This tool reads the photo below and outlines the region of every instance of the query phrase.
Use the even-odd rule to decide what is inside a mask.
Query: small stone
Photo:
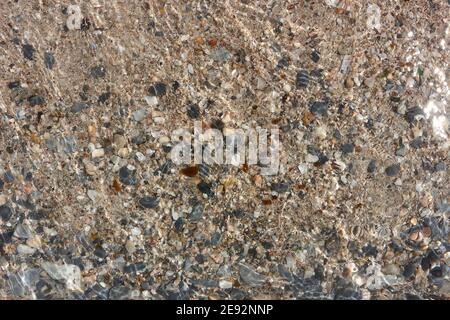
[[[220,282],[219,280],[219,287],[222,289],[229,289],[233,287],[233,283],[230,281],[225,280],[221,280]]]
[[[267,86],[267,82],[263,79],[260,77],[257,78],[256,89],[262,91],[260,90],[264,90]]]
[[[435,166],[435,171],[437,172],[441,171],[445,171],[447,170],[447,166],[446,166],[445,162],[441,161],[442,162],[438,162]],[[1,191],[1,187],[0,189]]]
[[[20,255],[31,255],[35,253],[36,249],[35,249],[23,244],[19,244],[17,247],[17,253]]]
[[[83,102],[75,102],[72,106],[70,110],[73,113],[78,113],[85,109],[89,108],[89,105]]]
[[[350,70],[351,63],[352,59],[351,55],[344,55],[341,64],[340,69],[340,73],[345,74],[347,74]]]
[[[10,90],[17,89],[15,88],[20,88],[21,86],[20,81],[12,81],[14,82],[9,82],[8,85],[7,85]]]
[[[310,112],[317,116],[321,116],[326,114],[329,106],[327,102],[323,101],[316,101],[312,103],[309,108]]]
[[[111,92],[107,91],[109,92],[105,92],[101,94],[98,98],[98,103],[101,103],[102,104],[106,102],[111,96]]]
[[[192,104],[188,106],[188,110],[187,112],[188,116],[192,119],[198,119],[200,115],[200,109],[198,105],[196,104]]]
[[[136,251],[136,247],[133,241],[129,240],[127,240],[125,244],[125,248],[128,253],[131,254],[132,254]]]
[[[41,105],[45,104],[45,99],[41,96],[32,96],[28,98],[28,103],[29,101],[30,106],[34,106]]]
[[[281,69],[282,68],[288,68],[289,66],[289,60],[286,58],[284,57],[280,59],[277,64],[277,68]]]
[[[22,52],[24,57],[29,60],[33,60],[33,58],[35,50],[33,46],[29,44],[24,44],[22,47]]]
[[[396,155],[400,157],[404,157],[406,155],[407,151],[406,147],[403,145],[401,145],[397,151],[396,149]]]
[[[221,233],[217,232],[214,232],[212,236],[211,237],[211,245],[214,246],[218,245],[220,241],[221,237]]]
[[[181,217],[180,217],[175,221],[174,225],[175,229],[177,232],[181,232],[183,230],[184,222],[183,218]]]
[[[93,163],[89,161],[85,161],[84,166],[86,174],[88,174],[90,176],[94,176],[96,174],[97,170],[97,169]]]
[[[155,208],[157,207],[159,203],[159,198],[147,196],[142,198],[139,201],[139,205],[143,207],[144,208]]]
[[[320,53],[317,51],[313,51],[311,55],[311,59],[316,63],[320,60]]]
[[[309,82],[309,76],[308,71],[304,70],[302,70],[298,72],[296,76],[296,84],[297,88],[305,88],[308,86]]]
[[[415,273],[417,268],[417,265],[414,263],[409,263],[404,267],[403,276],[408,279],[412,277]]]
[[[290,187],[288,183],[275,183],[271,185],[271,190],[278,193],[284,193],[288,191]]]
[[[190,221],[197,221],[201,219],[203,215],[203,206],[201,203],[197,203],[199,204],[194,205],[188,217]]]
[[[87,192],[87,196],[94,202],[96,202],[99,195],[99,193],[97,191],[93,190],[88,190]]]
[[[319,161],[319,157],[317,155],[313,155],[308,153],[305,157],[305,161],[309,163],[315,163]]]
[[[239,274],[242,281],[246,284],[252,287],[258,287],[262,286],[265,282],[265,277],[260,274],[252,269],[250,267],[240,263],[239,268]]]
[[[69,290],[81,290],[81,273],[80,268],[76,265],[71,264],[59,265],[55,263],[45,262],[41,264],[41,266],[53,280],[64,281],[66,285]]]
[[[4,195],[0,194],[0,206],[1,206],[5,205],[7,201],[7,197]],[[1,191],[1,187],[0,189]]]
[[[367,172],[370,173],[374,173],[376,170],[376,161],[374,160],[370,160],[370,161],[367,168]]]
[[[346,143],[348,144],[344,144],[341,146],[341,150],[344,155],[351,153],[353,153],[355,148],[354,144],[350,143]]]
[[[14,181],[14,177],[13,173],[9,170],[7,171],[5,171],[4,176],[5,181],[9,183],[13,183]]]
[[[395,164],[388,166],[385,170],[386,175],[392,177],[397,175],[400,171],[400,164]]]
[[[33,235],[33,231],[29,225],[23,224],[18,224],[14,232],[14,236],[18,238],[25,239],[31,238]]]
[[[420,136],[414,139],[410,142],[410,146],[415,149],[418,149],[422,147],[424,143],[423,138]]]
[[[145,96],[144,98],[146,102],[149,106],[156,106],[158,103],[158,98],[155,96]]]
[[[326,138],[327,136],[327,131],[325,126],[322,125],[315,128],[314,135],[318,138],[322,140]]]
[[[46,67],[47,68],[51,70],[53,67],[56,61],[55,60],[53,53],[46,51],[44,54],[44,63]]]
[[[94,255],[102,259],[105,259],[108,255],[106,251],[102,248],[98,248],[94,250]]]
[[[213,51],[211,55],[214,60],[216,61],[225,62],[231,59],[231,53],[226,49],[222,47],[220,47]]]
[[[354,83],[351,77],[347,77],[345,80],[345,87],[348,89],[352,88],[354,85]]]
[[[133,118],[136,122],[140,122],[146,118],[147,114],[147,110],[145,109],[140,109],[134,112],[133,113]]]
[[[213,187],[211,183],[207,183],[203,181],[201,181],[197,186],[198,190],[204,194],[208,195],[209,196],[214,196]]]
[[[298,164],[298,168],[301,174],[306,174],[308,171],[308,165],[304,163],[303,163],[299,165]],[[318,161],[318,158],[317,159]]]
[[[99,65],[92,68],[91,69],[90,73],[93,78],[96,79],[104,78],[106,75],[106,70],[104,66]]]
[[[129,300],[132,293],[131,289],[128,288],[122,285],[118,285],[110,289],[109,294],[109,299],[112,300]]]
[[[136,175],[136,171],[135,170],[131,170],[126,166],[124,166],[119,169],[119,176],[120,182],[121,182],[126,185],[135,185],[137,182],[135,175]]]
[[[157,83],[150,87],[149,91],[149,95],[158,97],[163,96],[166,94],[166,86],[164,83],[160,82]]]
[[[10,207],[6,205],[2,205],[1,207],[0,205],[0,218],[4,221],[8,221],[12,215],[12,211]]]
[[[103,148],[99,149],[96,149],[92,151],[92,158],[99,158],[104,157],[105,153]]]
[[[406,120],[410,123],[414,123],[413,122],[424,118],[425,116],[425,115],[422,109],[418,107],[415,107],[408,109],[405,116]]]
[[[144,162],[146,159],[145,155],[140,152],[136,152],[135,155],[136,160],[140,162]]]

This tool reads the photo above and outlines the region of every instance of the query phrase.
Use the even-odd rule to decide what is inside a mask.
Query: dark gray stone
[[[386,175],[392,177],[397,175],[400,171],[400,164],[395,164],[388,166],[385,170]]]

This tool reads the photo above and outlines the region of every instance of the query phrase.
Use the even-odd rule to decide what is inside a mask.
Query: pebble
[[[42,262],[41,266],[53,280],[64,281],[66,285],[69,290],[80,290],[82,282],[81,277],[81,273],[80,269],[77,265],[69,264],[63,265],[59,265],[55,263],[47,262]]]
[[[252,269],[248,266],[240,263],[239,268],[239,275],[242,281],[246,284],[252,287],[259,287],[265,284],[265,277],[260,274]]]
[[[106,75],[106,70],[104,66],[100,65],[99,65],[92,68],[91,68],[90,72],[91,76],[95,79],[100,79],[105,77]]]
[[[147,157],[146,159],[145,155],[140,152],[136,152],[135,155],[137,161],[142,162],[146,161]]]
[[[88,190],[87,192],[87,196],[90,197],[88,198],[94,202],[96,202],[98,197],[99,197],[99,193],[97,191],[93,190]]]
[[[319,157],[317,155],[313,155],[308,153],[305,157],[305,161],[309,163],[315,163],[319,161]]]
[[[213,189],[213,185],[210,183],[206,183],[205,181],[201,181],[198,185],[197,183],[197,187],[200,192],[209,196],[213,196],[214,194]]]
[[[109,92],[105,92],[101,94],[100,95],[98,98],[98,103],[101,103],[102,104],[106,102],[111,96],[111,92],[107,91]]]
[[[165,95],[166,93],[167,87],[164,83],[160,82],[156,83],[150,87],[149,91],[149,95],[152,96],[160,97]]]
[[[353,153],[355,149],[355,148],[354,144],[350,143],[346,143],[341,146],[341,150],[344,155],[351,153]]]
[[[140,122],[146,118],[148,113],[146,109],[140,109],[134,112],[133,113],[133,118],[136,122]]]
[[[386,175],[392,177],[397,175],[400,171],[400,164],[395,164],[388,166],[385,170]]]
[[[92,151],[92,158],[99,158],[104,157],[105,153],[104,149],[102,148],[100,149],[96,149]]]
[[[200,203],[196,203],[198,204],[194,205],[188,217],[190,221],[194,221],[192,222],[199,221],[203,216],[203,205]]]
[[[311,55],[311,59],[316,63],[320,60],[320,53],[317,51],[313,51]]]
[[[56,61],[54,56],[52,52],[46,51],[44,54],[44,63],[46,67],[47,68],[51,70],[52,70],[54,66]]]
[[[192,104],[188,106],[188,110],[187,112],[188,116],[192,119],[198,119],[200,115],[200,109],[198,105],[196,104]]]
[[[288,191],[290,187],[288,183],[273,183],[271,186],[271,190],[278,193],[284,193]]]
[[[72,106],[70,110],[70,111],[74,113],[78,113],[84,110],[89,108],[89,105],[87,103],[81,102],[75,102]]]
[[[6,205],[1,205],[0,208],[0,218],[4,221],[8,221],[12,215],[12,211],[10,207]]]
[[[221,237],[221,233],[219,232],[214,232],[212,236],[211,237],[211,245],[213,246],[217,246],[219,244]]]
[[[219,280],[219,287],[222,289],[231,289],[233,287],[233,283],[230,281],[225,280],[221,280],[220,282]]]
[[[0,194],[0,206],[2,206],[6,204],[7,202],[7,197],[4,195]],[[1,187],[0,190],[1,192]]]
[[[21,239],[26,239],[30,238],[34,235],[33,231],[30,226],[20,223],[22,224],[18,224],[14,232],[14,236]]]
[[[410,123],[414,123],[413,122],[424,118],[425,116],[425,115],[422,109],[418,107],[415,107],[408,109],[405,116],[406,120]]]
[[[298,72],[296,76],[296,84],[297,88],[305,88],[308,86],[309,82],[309,74],[307,70],[302,70]]]
[[[130,254],[132,254],[136,252],[136,247],[135,243],[131,240],[127,240],[125,244],[125,247],[126,251]]]
[[[327,114],[328,109],[329,105],[327,102],[323,101],[316,101],[312,103],[309,108],[310,112],[317,116],[322,116]]]
[[[180,217],[175,221],[174,226],[177,232],[181,232],[183,229],[184,223],[184,219],[181,217]]]
[[[24,57],[29,60],[33,60],[35,51],[34,47],[30,44],[24,44],[22,47],[22,52]]]
[[[137,182],[137,180],[135,176],[136,175],[136,171],[135,170],[131,170],[126,166],[124,166],[119,169],[119,178],[120,182],[126,185],[135,185]]]
[[[229,51],[222,47],[219,47],[219,48],[213,51],[211,55],[212,57],[215,61],[224,62],[228,61],[231,57],[231,53]]]
[[[143,198],[139,199],[139,205],[143,207],[144,208],[155,208],[157,207],[159,203],[159,199],[155,197],[145,196],[147,197],[141,197]]]
[[[146,102],[149,106],[154,106],[158,105],[158,98],[155,96],[145,96],[144,98]]]
[[[19,244],[17,247],[17,250],[18,254],[23,255],[31,255],[35,253],[36,249],[35,249],[23,244]]]
[[[306,174],[308,171],[308,165],[304,163],[299,165],[298,164],[298,168],[301,174]],[[318,162],[318,157],[317,160]]]
[[[370,160],[370,161],[367,168],[367,172],[370,173],[374,173],[376,170],[376,161],[374,160]]]
[[[30,106],[44,105],[45,103],[45,99],[41,96],[35,96],[35,95],[28,98],[28,103],[29,101]]]
[[[418,149],[422,147],[424,143],[424,142],[422,137],[418,137],[414,139],[410,142],[410,144],[411,148]]]

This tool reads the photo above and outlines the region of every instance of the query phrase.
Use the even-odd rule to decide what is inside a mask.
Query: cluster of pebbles
[[[446,299],[450,298],[449,259],[450,242],[448,216],[450,212],[448,115],[450,4],[445,0],[398,1],[394,0],[224,1],[21,0],[0,2],[0,299]],[[176,165],[171,159],[173,129],[191,128],[199,120],[204,128],[218,129],[256,127],[279,129],[282,149],[279,173],[263,176],[260,164]]]

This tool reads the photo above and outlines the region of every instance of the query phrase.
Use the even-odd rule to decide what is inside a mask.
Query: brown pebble
[[[180,171],[180,175],[181,174],[188,177],[193,177],[197,176],[197,175],[199,171],[198,166],[189,166],[191,167],[186,167],[181,169]]]
[[[349,89],[353,87],[354,85],[354,84],[353,80],[349,77],[347,77],[345,81],[345,87]]]

